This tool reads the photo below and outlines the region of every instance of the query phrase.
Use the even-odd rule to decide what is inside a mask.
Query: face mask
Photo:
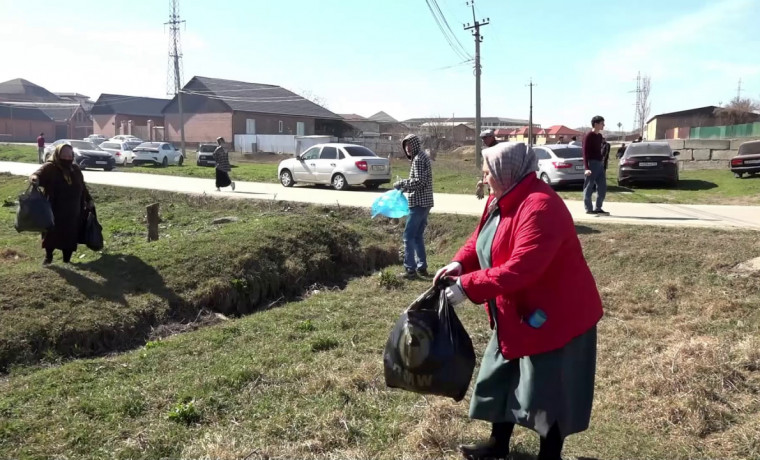
[[[64,166],[68,167],[72,165],[73,164],[73,160],[68,160],[60,159],[60,162],[62,166]]]

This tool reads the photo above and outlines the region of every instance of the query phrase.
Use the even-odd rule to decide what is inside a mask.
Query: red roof
[[[513,134],[516,135],[520,135],[524,136],[528,134],[528,129],[530,129],[526,126],[516,130]],[[533,135],[544,135],[546,131],[538,127],[533,127]]]
[[[503,129],[499,128],[501,129],[496,129],[493,134],[497,137],[505,137],[513,134],[515,130],[513,129]]]
[[[569,128],[563,125],[555,125],[550,127],[547,131],[547,135],[579,136],[583,134],[579,131]]]

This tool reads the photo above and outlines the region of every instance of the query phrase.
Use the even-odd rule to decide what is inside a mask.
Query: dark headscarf
[[[422,144],[418,136],[412,134],[408,134],[402,141],[402,149],[407,157],[407,158],[411,159],[420,153]],[[412,152],[411,157],[406,151],[406,147],[407,143],[410,145]]]
[[[511,142],[506,142],[487,148],[482,151],[482,156],[488,167],[491,175],[503,190],[502,195],[494,198],[489,206],[489,213],[498,208],[498,201],[509,192],[523,179],[530,174],[536,173],[537,165],[537,158],[532,148],[528,148],[525,143]]]
[[[67,184],[72,184],[72,167],[73,163],[64,163],[60,157],[61,151],[63,147],[67,146],[72,149],[72,155],[73,153],[73,149],[71,145],[67,143],[62,143],[57,146],[52,156],[48,161],[52,163],[58,167],[62,172],[65,180]]]

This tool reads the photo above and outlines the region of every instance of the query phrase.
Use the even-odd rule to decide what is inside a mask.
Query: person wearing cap
[[[565,437],[588,429],[592,410],[597,356],[597,324],[603,315],[602,302],[593,276],[584,257],[571,214],[561,198],[551,187],[536,177],[537,159],[533,149],[520,142],[504,142],[482,151],[484,177],[492,191],[476,229],[454,256],[451,263],[437,271],[433,282],[444,289],[449,305],[456,306],[468,300],[485,308],[492,333],[483,355],[470,400],[469,418],[490,422],[491,436],[482,442],[460,446],[461,454],[469,459],[508,458],[513,429],[517,424],[540,435],[538,460],[560,460]]]
[[[486,148],[495,146],[499,143],[495,136],[495,133],[493,129],[486,129],[480,132],[480,137],[484,145]],[[476,188],[476,197],[479,199],[483,199],[485,195],[485,188],[487,185],[482,179],[477,182]]]
[[[235,182],[230,180],[229,172],[231,171],[231,167],[228,154],[223,145],[225,140],[221,137],[217,137],[217,143],[218,145],[213,154],[215,162],[216,182],[215,180],[216,190],[219,191],[225,187],[230,186],[233,192],[235,189]]]
[[[413,279],[419,276],[428,277],[426,253],[424,241],[424,231],[427,225],[429,213],[434,204],[432,167],[430,159],[427,154],[422,148],[421,140],[415,134],[409,134],[402,140],[402,148],[411,163],[409,179],[400,180],[393,184],[394,188],[408,193],[409,214],[407,218],[403,236],[404,246],[404,259],[403,264],[406,271],[400,275],[408,279]]]

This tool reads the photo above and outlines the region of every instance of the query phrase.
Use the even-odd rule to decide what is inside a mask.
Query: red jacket
[[[498,340],[503,356],[509,360],[562,348],[574,338],[586,332],[599,321],[603,313],[601,301],[594,278],[584,258],[571,215],[560,197],[547,185],[533,175],[530,175],[499,201],[500,220],[491,249],[492,268],[481,270],[476,251],[477,237],[488,216],[488,204],[477,229],[453,258],[464,266],[461,283],[468,298],[475,303],[486,303],[490,299],[496,299],[497,318],[489,317],[493,329],[494,321],[498,324]],[[536,309],[542,309],[548,318],[540,328],[530,327],[525,320]]]

